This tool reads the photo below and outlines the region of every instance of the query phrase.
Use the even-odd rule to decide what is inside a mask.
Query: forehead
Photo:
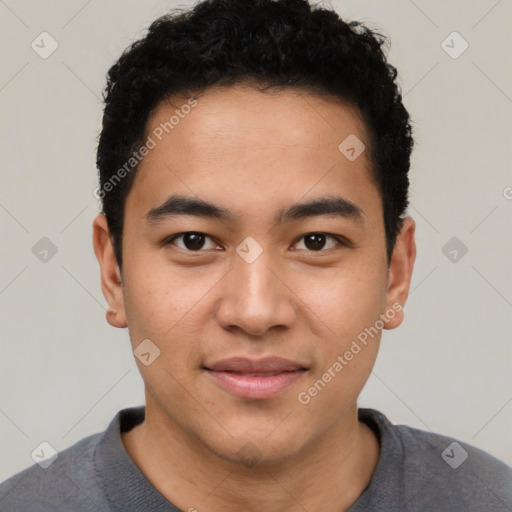
[[[161,203],[172,193],[179,192],[209,198],[219,204],[228,199],[233,209],[243,209],[251,202],[260,204],[260,210],[267,208],[271,202],[283,202],[285,193],[294,202],[310,193],[324,196],[335,188],[353,202],[360,201],[369,188],[375,189],[369,158],[369,143],[366,130],[357,109],[330,97],[323,98],[304,91],[289,89],[262,92],[251,87],[239,86],[211,88],[192,101],[187,97],[175,97],[160,104],[148,119],[144,140],[151,141],[152,148],[140,163],[130,196],[151,207]],[[353,158],[353,152],[346,153],[345,140],[360,154]]]
[[[214,140],[224,146],[233,143],[240,145],[240,134],[245,139],[246,145],[267,140],[285,147],[289,145],[303,145],[306,140],[312,145],[329,145],[351,134],[357,135],[362,141],[367,139],[366,130],[359,109],[330,95],[320,96],[302,89],[290,88],[270,89],[262,91],[248,84],[239,84],[228,87],[212,87],[200,94],[194,101],[196,105],[190,108],[191,98],[184,96],[170,98],[161,102],[151,115],[146,124],[146,135],[156,135],[159,140],[172,133],[175,139],[194,144],[194,139],[185,140],[191,133],[187,128],[193,128],[193,133],[198,137]]]

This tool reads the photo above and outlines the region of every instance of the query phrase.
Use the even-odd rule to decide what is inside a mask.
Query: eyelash
[[[324,235],[328,238],[334,239],[337,243],[337,247],[331,247],[327,249],[322,249],[317,251],[305,249],[306,253],[321,253],[329,251],[329,250],[351,245],[349,241],[340,237],[329,233],[323,232],[310,232],[301,236],[293,245],[295,245],[300,241],[306,237],[310,235]],[[188,231],[173,235],[165,240],[164,239],[163,245],[176,245],[173,243],[176,239],[188,234],[194,234],[203,235],[212,240],[214,239],[207,234],[200,232],[192,231]],[[178,247],[178,249],[191,253],[198,253],[205,252],[208,250],[200,249],[195,251]]]

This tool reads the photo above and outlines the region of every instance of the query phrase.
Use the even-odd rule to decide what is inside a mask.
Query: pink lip
[[[209,375],[225,390],[239,397],[249,399],[263,399],[270,398],[278,394],[297,380],[306,372],[305,368],[299,363],[276,357],[270,357],[260,360],[253,360],[246,358],[232,358],[215,363],[204,368]],[[257,373],[261,374],[268,373],[270,375],[251,375]]]

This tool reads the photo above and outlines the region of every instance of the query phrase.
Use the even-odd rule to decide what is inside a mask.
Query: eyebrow
[[[364,211],[358,206],[345,198],[337,196],[328,196],[313,199],[307,202],[294,204],[278,212],[274,220],[275,223],[284,223],[311,217],[322,216],[333,216],[360,222],[364,221]],[[150,224],[156,224],[164,220],[178,216],[187,215],[226,221],[232,221],[236,220],[236,215],[228,209],[207,201],[180,195],[172,195],[164,203],[150,210],[145,216]]]

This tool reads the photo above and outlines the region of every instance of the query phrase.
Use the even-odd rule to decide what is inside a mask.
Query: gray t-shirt
[[[383,414],[372,409],[359,409],[359,419],[369,425],[377,435],[381,448],[379,461],[369,485],[351,508],[350,512],[430,511],[434,512],[512,511],[512,469],[497,459],[476,448],[450,438],[405,426],[392,425]],[[145,407],[134,407],[118,411],[105,432],[92,435],[63,450],[47,469],[35,465],[16,474],[0,485],[0,512],[114,512],[180,512],[165,497],[158,492],[139,470],[125,450],[121,438],[121,431],[127,431],[144,420]]]

